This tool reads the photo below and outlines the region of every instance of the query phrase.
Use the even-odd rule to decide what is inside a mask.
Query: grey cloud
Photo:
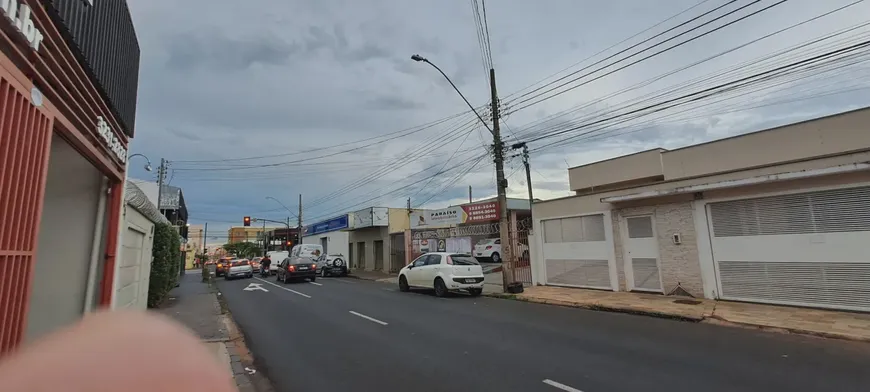
[[[205,139],[193,132],[181,130],[176,128],[168,128],[169,133],[183,139],[193,141],[201,141]]]
[[[368,100],[366,107],[371,109],[380,110],[412,110],[425,108],[424,104],[416,102],[397,96],[385,96],[387,95],[373,98]]]
[[[274,65],[279,65],[285,63],[291,55],[299,51],[298,45],[280,40],[276,37],[266,35],[257,37],[241,38],[231,38],[218,31],[214,31],[207,33],[186,33],[169,38],[167,67],[181,71],[186,71],[198,68],[208,68],[227,71],[245,70],[255,63]]]

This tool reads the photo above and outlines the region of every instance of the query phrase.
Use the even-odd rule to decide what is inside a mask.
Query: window
[[[654,237],[653,233],[652,218],[648,216],[643,217],[637,217],[627,218],[626,220],[629,238],[652,238]]]
[[[413,261],[412,263],[414,266],[415,267],[420,267],[426,264],[426,260],[428,257],[429,256],[424,254]]]
[[[470,255],[459,254],[449,255],[453,265],[479,265],[478,261]]]
[[[442,257],[441,255],[433,254],[429,254],[427,258],[426,265],[440,265],[441,263]]]
[[[593,242],[594,241],[605,241],[606,237],[603,214],[592,215],[546,220],[542,221],[544,234],[545,243]]]

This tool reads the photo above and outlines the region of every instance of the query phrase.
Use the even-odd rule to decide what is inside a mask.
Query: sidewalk
[[[218,300],[217,288],[202,282],[200,271],[189,271],[181,280],[181,284],[170,292],[166,301],[159,309],[154,310],[183,324],[199,337],[213,354],[218,362],[226,366],[228,373],[233,375],[239,392],[269,391],[268,380],[255,372],[252,376],[247,369],[253,369],[252,359],[244,344],[241,334]]]
[[[531,302],[590,309],[641,314],[700,322],[705,322],[754,327],[833,338],[870,342],[870,315],[864,314],[792,307],[755,304],[637,293],[617,292],[544,286],[526,287],[524,293],[515,295],[499,293],[489,294],[494,297],[508,298]]]

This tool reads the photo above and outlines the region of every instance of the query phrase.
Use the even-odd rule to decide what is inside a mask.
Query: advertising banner
[[[411,214],[411,228],[414,229],[448,227],[455,225],[470,223],[478,223],[496,221],[500,219],[499,203],[495,202],[483,203],[450,207],[438,210],[416,211]]]

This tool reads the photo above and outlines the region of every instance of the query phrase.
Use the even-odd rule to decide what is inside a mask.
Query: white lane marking
[[[542,381],[544,383],[559,389],[570,392],[583,392],[580,390],[560,383],[549,379],[546,379]]]
[[[269,291],[261,286],[263,285],[259,283],[250,283],[247,287],[242,290],[247,291],[258,291],[256,290],[267,292]]]
[[[265,283],[279,288],[284,290],[301,296],[306,298],[310,298],[312,297],[308,295],[279,285],[265,280],[260,278],[254,278]]]
[[[359,313],[354,311],[350,311],[348,312],[354,315],[368,320],[385,326],[389,324],[387,323],[368,316]]]
[[[338,278],[334,278],[330,280],[348,284],[356,284],[356,282],[354,282],[344,279]]]
[[[308,283],[319,286],[324,286],[320,283],[312,282],[308,282]]]

